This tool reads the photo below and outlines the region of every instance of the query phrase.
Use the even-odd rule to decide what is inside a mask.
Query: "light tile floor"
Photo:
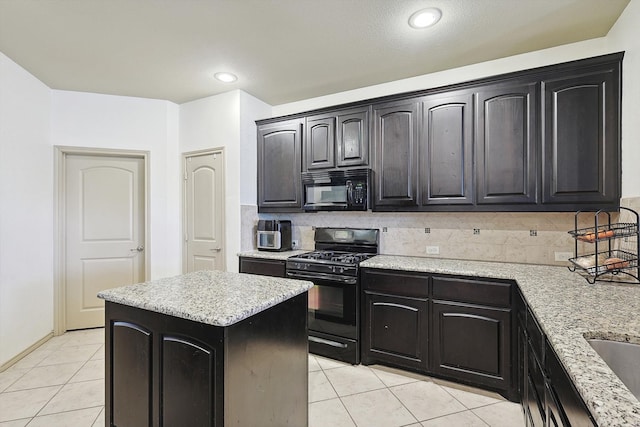
[[[523,418],[519,405],[506,401],[497,394],[381,366],[354,366],[315,356],[309,355],[309,427],[437,427],[442,426],[515,427],[524,426]],[[0,375],[0,427],[83,427],[104,426],[104,329],[70,332],[50,340]]]

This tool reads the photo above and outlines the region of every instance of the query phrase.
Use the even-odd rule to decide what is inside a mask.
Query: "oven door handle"
[[[313,342],[327,345],[338,348],[347,348],[347,344],[337,342],[313,336],[309,336],[308,339],[309,341]]]
[[[291,278],[307,280],[311,281],[316,280],[327,280],[334,281],[349,285],[355,285],[357,282],[357,278],[353,277],[342,277],[330,275],[319,273],[312,274],[288,271],[287,276]]]

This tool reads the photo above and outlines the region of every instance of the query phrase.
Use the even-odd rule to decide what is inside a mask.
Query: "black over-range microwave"
[[[335,170],[324,171],[302,172],[304,207],[305,211],[329,211],[333,210],[344,211],[366,211],[369,203],[369,186],[372,170],[365,168],[357,169]]]

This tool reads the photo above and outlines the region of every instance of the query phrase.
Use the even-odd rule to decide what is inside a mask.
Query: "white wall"
[[[179,141],[180,153],[213,148],[224,147],[225,159],[225,233],[226,267],[227,271],[237,271],[238,263],[236,254],[240,249],[240,119],[240,91],[235,90],[218,95],[205,98],[180,105],[179,118],[180,122]]]
[[[256,205],[257,197],[257,130],[255,122],[257,120],[271,117],[271,106],[241,90],[240,95],[240,159],[241,157],[240,172],[241,179],[240,186],[240,205]]]
[[[51,145],[149,151],[150,155],[150,179],[149,216],[151,275],[151,279],[181,274],[180,229],[179,166],[178,141],[178,106],[168,101],[54,90],[52,94],[51,125]]]
[[[49,140],[50,106],[51,92],[47,87],[0,52],[0,366],[51,332],[53,328],[53,156]]]
[[[278,105],[273,107],[273,116],[279,116],[301,112],[309,110],[411,91],[421,90],[478,79],[485,77],[575,60],[599,55],[611,52],[605,38],[599,38],[590,40],[490,61],[467,66],[366,87],[291,103]]]
[[[609,33],[607,37],[608,46],[611,51],[626,51],[623,61],[622,134],[622,197],[640,197],[640,169],[638,165],[640,161],[640,127],[637,122],[640,115],[640,34],[638,28],[640,21],[640,1],[631,1],[623,13]]]

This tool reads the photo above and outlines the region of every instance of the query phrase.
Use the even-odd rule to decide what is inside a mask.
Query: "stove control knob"
[[[339,268],[339,273],[344,273],[344,268],[342,267]]]

